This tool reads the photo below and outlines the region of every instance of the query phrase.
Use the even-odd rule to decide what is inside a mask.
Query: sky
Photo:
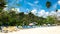
[[[58,9],[60,10],[60,0],[16,0],[18,1],[14,0],[7,0],[8,4],[7,2],[8,8],[9,9],[12,7],[16,8],[19,12],[23,12],[27,14],[28,12],[32,12],[34,15],[41,16],[46,16],[50,13],[55,13],[55,10]],[[46,6],[46,2],[49,1],[51,2],[51,7],[48,9]],[[18,4],[20,6],[15,5]]]

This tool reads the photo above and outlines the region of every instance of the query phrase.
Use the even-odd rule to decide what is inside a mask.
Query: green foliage
[[[24,14],[24,12],[16,13],[16,11],[12,11],[12,9],[10,12],[4,11],[6,12],[1,12],[0,15],[0,23],[1,27],[2,25],[6,26],[4,25],[9,26],[17,26],[15,25],[19,26],[17,25],[23,26],[23,23],[25,25],[29,25],[29,23],[36,22],[37,24],[37,25],[50,24],[55,24],[55,20],[56,21],[54,17],[50,16],[49,16],[46,18],[36,16],[30,12],[29,14]]]
[[[5,0],[0,0],[0,13],[3,9],[3,8],[7,7],[4,5],[6,5]]]
[[[54,24],[55,22],[55,18],[51,16],[48,16],[47,19],[47,24]]]

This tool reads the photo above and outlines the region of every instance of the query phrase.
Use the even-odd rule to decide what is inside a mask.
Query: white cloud
[[[7,6],[9,5],[4,5]]]
[[[43,16],[45,14],[45,10],[40,10],[42,11],[38,12],[38,16]]]
[[[18,8],[16,8],[19,13],[20,11],[20,9]]]
[[[59,8],[57,12],[53,11],[50,12],[49,15],[56,16],[57,18],[60,17],[60,10]]]
[[[38,13],[36,9],[34,9],[31,11],[35,16],[37,12],[37,16],[41,17],[41,16],[45,18],[50,15],[50,16],[54,16],[55,15],[60,16],[60,10],[59,8],[57,14],[55,11],[47,12],[44,10],[40,10]]]
[[[40,10],[42,11],[38,12],[38,15],[39,17],[42,16],[45,18],[50,15],[53,15],[51,16],[56,15],[56,12],[55,11],[47,12],[44,10]]]
[[[18,12],[19,14],[20,10],[19,8],[13,8],[10,10],[16,11],[17,14]]]
[[[37,16],[41,17],[41,16],[45,18],[50,15],[52,15],[50,16],[56,15],[56,14],[60,16],[60,9],[58,9],[58,14],[54,11],[48,12],[44,11],[46,10],[40,10],[38,13],[36,9],[34,9],[31,11],[35,16],[37,13]]]
[[[52,11],[48,14],[51,15],[55,15],[57,13],[54,11]]]
[[[41,17],[41,16],[45,18],[49,15],[49,12],[44,11],[46,10],[40,10],[42,11],[38,12],[38,16]]]
[[[57,16],[60,16],[60,9],[58,9]]]
[[[35,16],[37,12],[37,11],[38,10],[34,9],[31,11]]]
[[[60,9],[58,9],[58,12],[60,12]]]
[[[60,0],[58,2],[59,6],[60,4]]]
[[[45,12],[45,15],[48,16],[49,14],[49,12]]]
[[[24,14],[29,14],[26,12],[24,12]]]
[[[11,10],[20,12],[19,8],[12,8]]]
[[[57,19],[60,20],[60,9],[58,9],[57,15]]]
[[[40,10],[39,12],[35,9],[34,8],[31,12],[35,15],[38,14],[36,15],[40,17],[43,16],[45,18],[50,15],[52,15],[52,16],[57,14],[59,17],[60,15],[60,9],[58,9],[58,14],[54,11],[48,12],[47,12],[44,10]],[[27,12],[26,14],[28,14]]]

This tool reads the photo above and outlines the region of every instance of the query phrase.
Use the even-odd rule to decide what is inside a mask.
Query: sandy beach
[[[60,26],[55,26],[51,27],[41,27],[28,29],[24,29],[16,32],[6,33],[0,33],[1,34],[60,34]]]

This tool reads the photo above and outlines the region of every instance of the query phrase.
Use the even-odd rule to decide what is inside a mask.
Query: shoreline
[[[21,34],[19,33],[24,34],[60,34],[60,26],[54,26],[52,27],[41,27],[28,29],[24,29],[14,32],[4,33],[0,33],[1,34]]]

